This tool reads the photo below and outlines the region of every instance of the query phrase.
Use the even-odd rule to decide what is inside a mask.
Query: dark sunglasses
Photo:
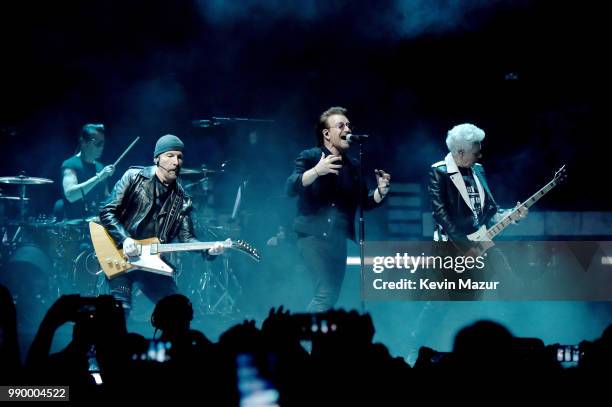
[[[105,140],[97,140],[94,138],[89,138],[88,141],[95,145],[94,146],[99,148],[104,146],[105,142]]]

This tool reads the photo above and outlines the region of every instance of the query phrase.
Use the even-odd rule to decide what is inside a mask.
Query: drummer
[[[113,174],[115,169],[113,165],[104,166],[99,160],[103,152],[105,140],[105,130],[103,124],[89,124],[84,125],[80,133],[78,150],[76,154],[63,162],[61,169],[62,173],[63,199],[63,209],[56,206],[55,214],[66,219],[84,219],[97,215],[100,203],[104,201],[109,193],[107,178]]]

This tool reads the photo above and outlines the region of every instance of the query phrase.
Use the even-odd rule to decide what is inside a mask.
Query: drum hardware
[[[232,261],[232,253],[225,252],[216,260],[203,262],[203,270],[201,265],[192,267],[198,276],[193,273],[186,273],[185,278],[191,277],[195,280],[189,287],[189,292],[195,309],[199,310],[201,315],[218,315],[226,317],[235,317],[243,314],[237,301],[243,292],[243,288],[235,272]],[[237,214],[241,207],[241,190],[239,186],[232,209],[232,214],[220,215],[209,205],[214,201],[214,177],[227,172],[229,161],[223,161],[219,168],[212,170],[207,169],[205,165],[202,166],[202,178],[183,187],[193,195],[195,209],[198,215],[193,216],[197,235],[201,238],[206,239],[222,240],[226,238],[240,238],[242,229]]]
[[[197,287],[191,289],[190,292],[194,306],[202,315],[213,315],[230,316],[243,314],[237,304],[236,298],[242,294],[243,289],[232,268],[230,262],[230,255],[225,252],[222,256],[222,266],[215,268],[215,262],[205,262],[204,270],[200,275]]]
[[[26,176],[24,172],[17,176],[10,176],[0,177],[0,183],[16,185],[19,185],[19,194],[20,220],[25,223],[27,208],[27,203],[29,200],[26,195],[26,187],[29,185],[41,185],[52,184],[53,180],[48,179],[44,178]]]
[[[190,168],[181,168],[180,171],[180,175],[200,175],[205,174],[205,171],[200,169]]]
[[[208,169],[204,163],[199,169],[191,168],[181,168],[180,173],[182,175],[202,175],[207,178],[210,175],[218,175],[224,172],[224,167],[226,166],[226,162],[224,162],[219,169],[215,170]]]
[[[47,292],[52,298],[56,298],[63,294],[76,293],[83,295],[93,295],[94,291],[89,283],[83,283],[87,278],[90,266],[86,270],[84,266],[92,262],[83,263],[79,260],[85,255],[93,256],[93,251],[87,243],[87,230],[82,220],[74,220],[54,222],[55,218],[41,215],[35,218],[30,218],[28,222],[12,222],[3,227],[2,245],[9,263],[13,261],[15,256],[23,257],[23,253],[33,252],[28,247],[36,248],[35,256],[41,257],[40,253],[44,253],[50,265],[44,269]]]
[[[71,281],[73,286],[80,295],[97,296],[100,290],[100,280],[104,280],[104,275],[99,265],[99,263],[94,251],[91,248],[81,251],[72,262]]]
[[[50,184],[55,181],[49,179],[36,177],[31,177],[24,175],[26,174],[22,174],[18,176],[10,176],[0,177],[0,183],[20,185],[39,185]]]
[[[13,201],[20,201],[22,200],[29,201],[29,198],[23,198],[20,196],[9,196],[1,195],[0,193],[0,200]]]
[[[242,310],[238,307],[237,300],[243,293],[243,288],[239,280],[233,267],[232,260],[233,253],[225,252],[218,259],[211,261],[204,261],[204,266],[199,275],[197,286],[190,290],[194,306],[204,315],[218,315],[226,317],[234,317],[243,315]],[[203,226],[205,234],[211,236],[215,239],[221,239],[231,236],[239,235],[240,227],[218,226]],[[221,259],[222,263],[218,264]]]
[[[195,310],[200,316],[209,315],[214,315],[232,317],[243,314],[237,304],[237,298],[242,295],[243,289],[233,269],[231,259],[234,254],[226,251],[216,259],[208,261],[196,254],[180,253],[173,261],[180,273],[177,277],[178,283],[191,299]],[[229,229],[224,226],[206,226],[197,233],[202,238],[223,239],[229,236]]]
[[[211,190],[213,176],[214,177],[218,176],[226,172],[228,163],[228,161],[224,161],[217,169],[209,169],[206,164],[202,164],[199,169],[191,168],[182,168],[180,172],[180,176],[191,175],[201,175],[202,177],[198,181],[192,182],[183,186],[187,190],[193,189],[196,187],[201,186],[201,189],[205,192],[209,192],[210,188]]]

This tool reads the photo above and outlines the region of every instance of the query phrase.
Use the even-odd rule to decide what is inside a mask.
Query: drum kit
[[[47,308],[59,295],[74,293],[89,296],[93,296],[105,293],[107,284],[91,245],[87,223],[95,218],[59,220],[52,216],[44,215],[29,216],[29,203],[32,198],[28,196],[28,188],[53,184],[51,179],[32,177],[22,175],[0,177],[0,183],[17,187],[18,195],[0,195],[0,226],[1,230],[0,281],[6,284],[16,296],[35,298],[38,303],[45,303]],[[231,253],[225,252],[218,261],[204,261],[203,257],[192,254],[172,254],[170,260],[177,268],[177,283],[181,292],[190,297],[197,315],[241,316],[236,299],[243,292],[232,266]],[[233,217],[215,216],[216,210],[213,206],[215,177],[224,172],[224,164],[219,169],[211,170],[203,166],[199,169],[185,168],[181,170],[182,185],[193,199],[195,211],[192,216],[197,234],[201,240],[221,240],[240,237],[240,228]],[[239,205],[239,192],[233,214]]]
[[[22,174],[17,176],[0,177],[0,184],[15,185],[19,190],[19,194],[14,196],[0,194],[0,205],[2,209],[1,227],[2,237],[2,253],[0,261],[2,280],[6,280],[12,291],[21,291],[26,292],[44,302],[51,302],[61,294],[78,293],[85,295],[95,295],[90,286],[95,283],[84,284],[75,278],[85,271],[77,269],[76,259],[87,249],[86,241],[86,229],[83,221],[59,221],[52,216],[44,215],[29,216],[29,204],[32,198],[28,196],[28,188],[53,184],[51,179],[32,177]],[[22,275],[25,268],[31,273],[26,277]]]

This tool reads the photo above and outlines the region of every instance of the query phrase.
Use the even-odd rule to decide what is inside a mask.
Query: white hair
[[[485,132],[473,124],[465,123],[453,127],[447,134],[446,143],[448,148],[451,153],[455,153],[460,150],[469,151],[472,149],[474,143],[480,143],[485,137]]]

